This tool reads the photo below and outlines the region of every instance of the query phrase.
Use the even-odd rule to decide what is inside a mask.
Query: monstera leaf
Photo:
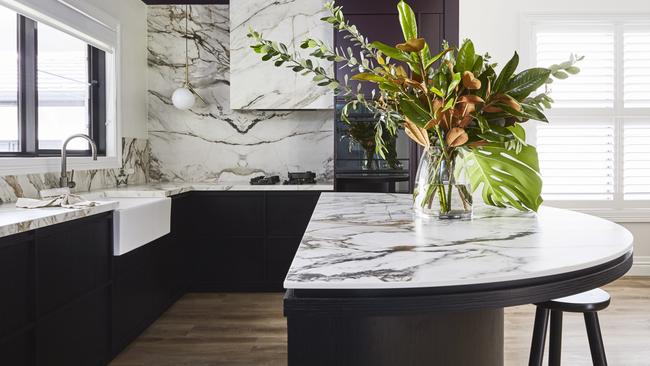
[[[536,211],[542,202],[541,194],[542,182],[539,172],[539,166],[537,152],[533,146],[523,146],[518,153],[514,150],[508,150],[502,143],[490,143],[481,147],[471,148],[465,151],[465,158],[467,170],[473,189],[482,188],[482,197],[487,204],[499,207],[505,207],[509,206],[523,211],[530,210]]]

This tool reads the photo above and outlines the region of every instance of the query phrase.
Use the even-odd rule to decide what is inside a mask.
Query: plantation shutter
[[[537,66],[545,67],[568,59],[571,53],[586,57],[578,65],[582,72],[565,80],[557,80],[548,86],[555,102],[548,114],[550,124],[538,123],[535,131],[541,171],[544,180],[543,197],[547,200],[595,201],[650,200],[650,24],[628,24],[612,21],[611,23],[583,22],[542,23],[535,28],[534,35],[535,58]]]

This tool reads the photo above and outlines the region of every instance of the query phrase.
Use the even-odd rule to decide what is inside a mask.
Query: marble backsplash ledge
[[[152,180],[194,182],[205,181],[242,182],[260,174],[285,176],[288,171],[314,171],[320,181],[332,181],[334,112],[329,110],[277,111],[246,111],[230,109],[230,88],[256,88],[256,85],[230,85],[230,61],[229,7],[225,5],[189,5],[189,36],[190,80],[207,104],[198,101],[190,111],[182,111],[173,107],[170,98],[173,91],[181,85],[184,78],[185,46],[184,29],[185,6],[150,6],[148,16],[149,36],[149,136],[152,152],[149,174]]]
[[[59,173],[40,173],[38,174],[14,175],[0,176],[0,202],[4,203],[13,202],[19,197],[38,198],[40,190],[59,187]],[[149,182],[149,176],[151,149],[149,142],[145,139],[123,138],[122,144],[123,158],[122,168],[126,171],[132,170],[131,174],[126,174],[127,184],[145,184]],[[74,171],[74,179],[76,186],[74,192],[80,193],[100,189],[116,187],[120,173],[120,169],[101,169],[97,170]]]

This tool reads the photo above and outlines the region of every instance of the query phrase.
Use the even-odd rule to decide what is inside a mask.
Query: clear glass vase
[[[439,149],[431,148],[424,152],[420,160],[414,190],[414,207],[419,216],[443,219],[470,219],[472,215],[472,192],[466,173],[464,162],[460,152],[456,151],[446,155],[442,154]]]

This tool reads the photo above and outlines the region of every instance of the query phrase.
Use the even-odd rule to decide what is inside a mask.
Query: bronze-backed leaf
[[[520,104],[515,99],[510,96],[506,94],[498,94],[492,99],[499,102],[517,111],[521,111],[522,108]]]
[[[410,138],[423,147],[428,148],[429,146],[429,141],[428,132],[424,129],[417,126],[417,125],[407,118],[405,120],[405,132]]]
[[[439,119],[433,119],[429,121],[424,127],[425,130],[429,130],[434,127],[438,125],[439,123]]]
[[[425,42],[424,38],[419,38],[415,39],[412,39],[404,43],[399,43],[401,44],[396,45],[396,48],[402,51],[407,52],[418,52],[424,49],[425,43]]]
[[[469,103],[474,104],[485,103],[485,101],[480,97],[476,95],[464,95],[459,98],[458,98],[457,102],[462,103]]]
[[[473,73],[470,71],[465,71],[462,76],[462,82],[464,87],[468,89],[473,90],[480,89],[481,87],[481,81],[475,77]]]
[[[461,146],[469,140],[469,137],[463,128],[454,127],[447,133],[446,138],[447,145],[451,147],[456,147]]]
[[[488,105],[483,108],[482,111],[488,113],[500,113],[504,111],[500,108],[492,105]]]

